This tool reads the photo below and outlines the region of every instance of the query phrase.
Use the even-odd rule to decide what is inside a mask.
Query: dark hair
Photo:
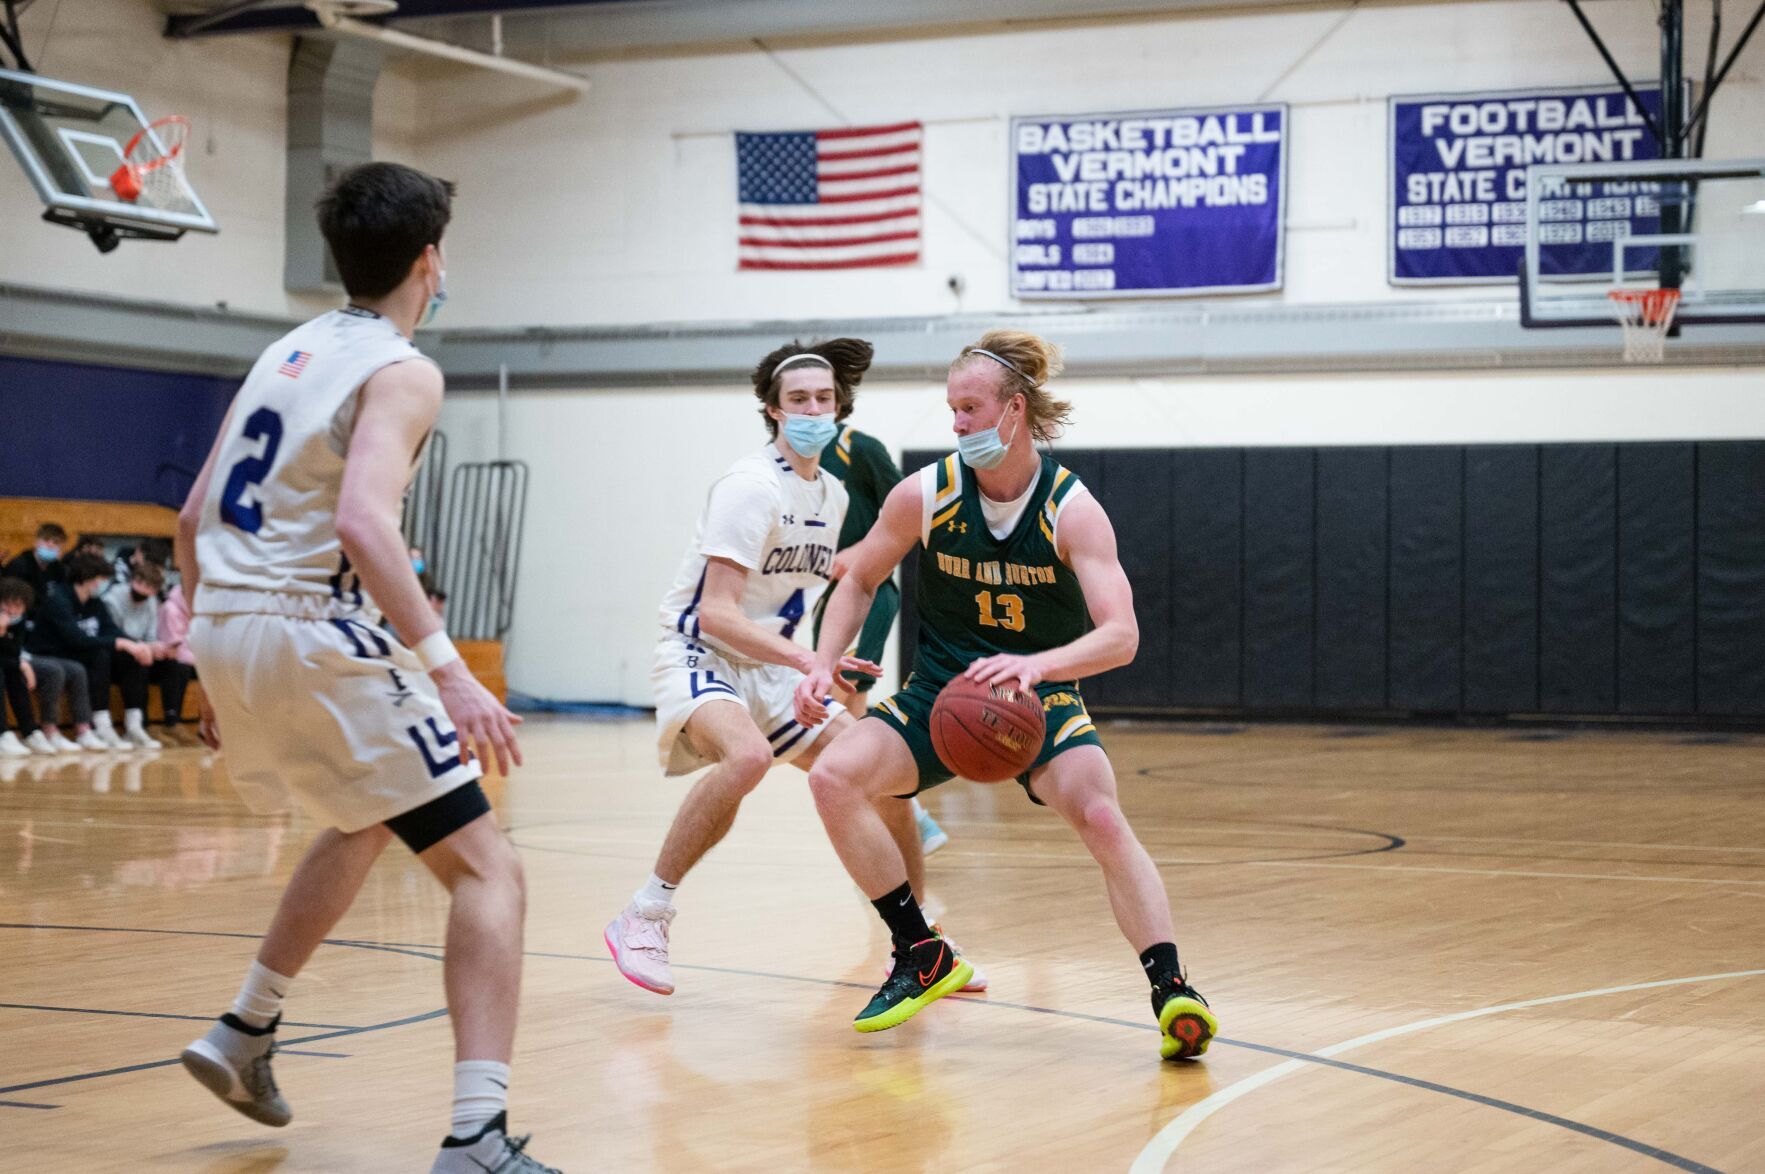
[[[71,586],[96,578],[109,579],[113,577],[113,569],[111,563],[102,556],[84,553],[74,553],[65,562],[65,581]]]
[[[799,354],[813,354],[825,360],[832,372],[836,395],[836,420],[844,421],[853,411],[856,388],[872,362],[873,348],[869,342],[853,338],[837,338],[806,346],[795,340],[776,349],[761,360],[751,375],[755,395],[761,403],[760,411],[771,435],[776,438],[779,424],[766,413],[768,408],[779,406],[780,383],[776,370],[784,360]],[[786,368],[791,371],[799,367],[812,369],[818,365],[804,361]]]
[[[27,610],[32,607],[35,601],[35,592],[29,583],[20,579],[7,577],[0,579],[0,604],[15,603],[22,603]]]
[[[317,202],[318,221],[346,291],[353,297],[374,298],[385,296],[402,284],[427,246],[438,244],[451,216],[452,183],[399,164],[376,162],[356,166],[343,172]]]
[[[140,566],[130,568],[130,580],[140,580],[147,583],[153,593],[157,593],[164,585],[165,575],[161,566],[151,561],[144,561]]]
[[[95,546],[102,550],[104,545],[104,539],[101,535],[90,532],[82,532],[73,545],[73,549],[77,551],[84,547]]]
[[[172,553],[172,543],[163,537],[150,537],[143,540],[139,547],[139,552],[145,561],[163,569],[169,564]]]
[[[67,540],[67,533],[60,524],[49,522],[39,526],[36,532],[36,539],[41,540],[48,540],[61,544],[65,544]]]

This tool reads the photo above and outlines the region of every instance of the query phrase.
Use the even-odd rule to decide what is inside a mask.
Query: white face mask
[[[973,469],[986,470],[994,468],[1004,460],[1017,431],[1015,426],[1011,440],[1001,440],[998,425],[961,436],[958,439],[958,451],[963,462]]]

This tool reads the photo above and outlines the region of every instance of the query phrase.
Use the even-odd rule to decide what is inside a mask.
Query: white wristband
[[[433,672],[447,664],[460,659],[460,653],[444,630],[437,630],[417,644],[413,650],[427,672]]]

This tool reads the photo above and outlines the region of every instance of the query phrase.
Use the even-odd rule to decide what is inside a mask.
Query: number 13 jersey
[[[724,557],[746,568],[749,574],[739,603],[744,616],[761,627],[793,640],[800,620],[812,612],[831,575],[832,563],[849,498],[840,480],[819,469],[816,481],[801,478],[773,444],[763,449],[738,460],[711,486],[693,543],[682,562],[673,585],[661,603],[660,618],[665,635],[708,644],[734,663],[754,663],[700,631],[700,610],[709,558]]]
[[[262,353],[236,396],[203,506],[197,536],[201,581],[194,609],[200,614],[271,613],[325,617],[373,610],[343,551],[335,529],[339,495],[362,384],[384,366],[425,357],[390,321],[370,311],[351,306],[321,315],[289,333]]]

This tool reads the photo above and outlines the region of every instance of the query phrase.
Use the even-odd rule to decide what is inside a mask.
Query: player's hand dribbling
[[[499,774],[507,775],[511,761],[518,766],[523,764],[515,732],[522,719],[509,711],[474,677],[461,660],[455,660],[431,672],[443,706],[459,737],[462,763],[476,758],[487,762],[494,758]]]
[[[1034,656],[999,654],[974,661],[962,675],[984,684],[995,684],[1013,680],[1021,690],[1028,691],[1044,679],[1044,672]]]

